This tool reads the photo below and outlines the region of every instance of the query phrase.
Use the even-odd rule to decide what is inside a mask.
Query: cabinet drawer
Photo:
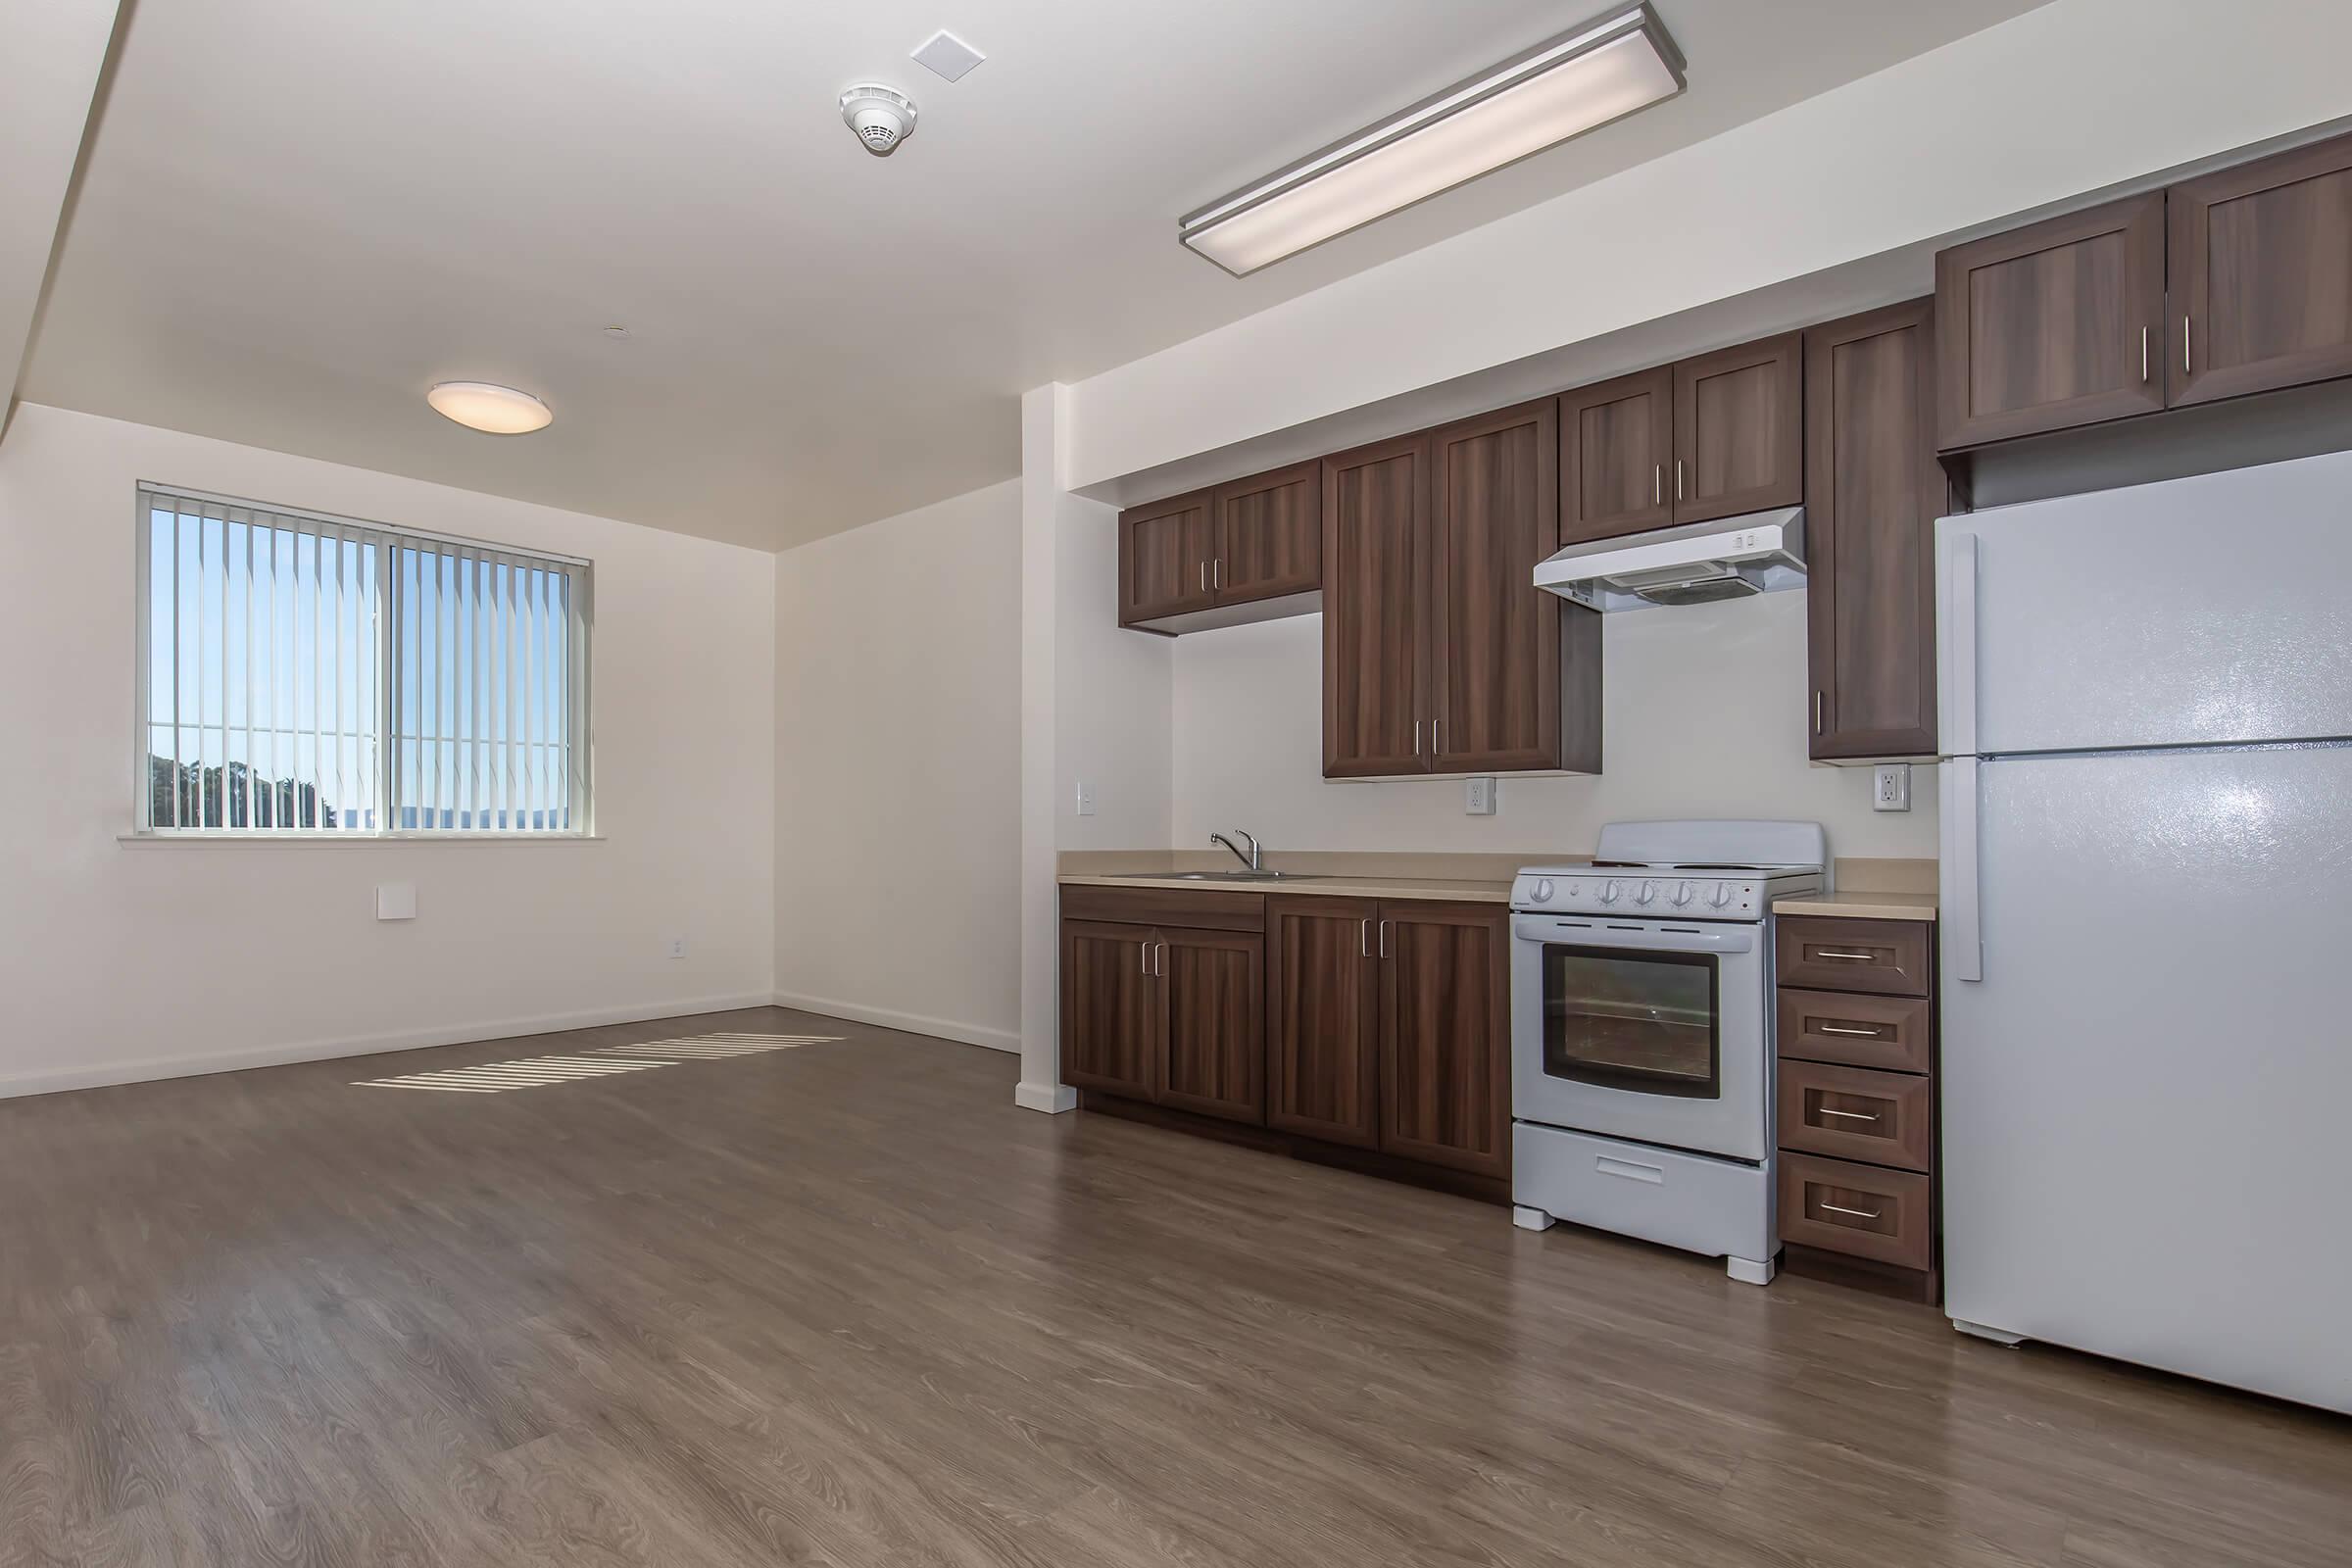
[[[1791,915],[1780,919],[1777,930],[1777,977],[1780,984],[1794,987],[1918,998],[1930,996],[1931,926],[1925,922]]]
[[[1115,888],[1081,884],[1060,887],[1060,913],[1068,919],[1217,930],[1263,931],[1265,895],[1217,889]]]
[[[1925,998],[1893,998],[1784,988],[1778,992],[1777,1054],[1784,1059],[1819,1061],[1903,1072],[1926,1073],[1931,1067],[1931,1004]]]
[[[1778,1229],[1782,1241],[1916,1269],[1927,1269],[1933,1265],[1932,1185],[1928,1176],[1798,1153],[1779,1155]]]
[[[1934,1114],[1932,1081],[1928,1077],[1803,1061],[1783,1061],[1778,1079],[1779,1143],[1783,1148],[1927,1172],[1933,1169]]]

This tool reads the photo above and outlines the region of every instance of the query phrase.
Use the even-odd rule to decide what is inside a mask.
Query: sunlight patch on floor
[[[608,1077],[695,1061],[727,1059],[821,1043],[838,1043],[846,1037],[727,1032],[594,1048],[580,1054],[538,1056],[470,1066],[423,1071],[373,1080],[355,1081],[353,1087],[383,1087],[446,1093],[488,1094]]]

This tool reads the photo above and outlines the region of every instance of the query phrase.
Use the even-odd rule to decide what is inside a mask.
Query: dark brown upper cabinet
[[[1947,450],[2132,416],[2164,406],[2165,196],[2160,190],[1943,250],[1936,257],[1939,447]]]
[[[1427,770],[1425,704],[1427,633],[1426,552],[1430,499],[1428,441],[1416,434],[1324,460],[1322,471],[1324,594],[1323,674],[1324,772],[1327,777],[1382,776]]]
[[[1206,609],[1215,603],[1208,570],[1217,546],[1211,492],[1201,491],[1122,512],[1119,518],[1120,624],[1129,625]]]
[[[1380,958],[1381,1149],[1391,1153],[1491,1176],[1510,1175],[1509,1021],[1507,992],[1508,911],[1490,906],[1381,902],[1375,946]]]
[[[1936,455],[1934,301],[1923,299],[1814,327],[1805,334],[1807,466],[1806,478],[1811,757],[1823,760],[1933,755],[1936,748],[1933,520],[1946,509],[1946,479]]]
[[[2352,136],[2346,136],[2179,183],[2167,191],[2171,304],[2165,353],[2170,404],[2190,404],[2352,374]]]
[[[1170,634],[1312,610],[1321,578],[1321,463],[1296,466],[1120,513],[1120,625]]]
[[[1379,1146],[1379,970],[1373,933],[1380,910],[1372,901],[1313,896],[1269,899],[1267,906],[1267,1064],[1266,1122],[1275,1129],[1364,1148]]]
[[[1798,504],[1803,500],[1802,391],[1802,335],[1791,333],[1686,360],[1673,367],[1674,471],[1669,479],[1674,522],[1677,526]]]
[[[1668,467],[1673,461],[1673,369],[1670,366],[1622,377],[1563,395],[1558,401],[1559,546],[1664,527],[1672,523],[1673,500],[1668,488]]]
[[[1599,617],[1533,587],[1532,570],[1556,546],[1556,406],[1548,399],[1325,461],[1325,773],[1331,777],[1599,769]]]
[[[1315,591],[1321,584],[1321,464],[1312,462],[1217,487],[1212,496],[1218,545],[1211,571],[1211,587],[1221,603],[1262,599]]]
[[[1430,436],[1432,481],[1429,755],[1435,772],[1468,773],[1598,767],[1598,615],[1532,586],[1532,569],[1554,551],[1556,534],[1556,405],[1547,400],[1443,427]],[[1578,646],[1563,660],[1563,634]],[[1564,680],[1575,698],[1563,705]]]

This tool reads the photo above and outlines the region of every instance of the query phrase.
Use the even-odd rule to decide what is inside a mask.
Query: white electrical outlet
[[[687,947],[686,939],[682,937],[674,937],[668,941],[667,955],[670,959],[680,959],[686,956]]]
[[[1882,763],[1874,768],[1873,809],[1879,811],[1906,811],[1910,809],[1910,765],[1906,763]]]
[[[1091,816],[1096,814],[1096,799],[1091,785],[1087,781],[1081,780],[1076,783],[1075,798],[1076,814],[1080,816]]]
[[[1464,813],[1486,815],[1494,814],[1496,808],[1496,780],[1491,777],[1474,777],[1466,780]]]

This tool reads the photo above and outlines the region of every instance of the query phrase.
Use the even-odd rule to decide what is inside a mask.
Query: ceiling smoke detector
[[[871,154],[887,157],[913,129],[918,116],[914,102],[904,93],[885,85],[868,83],[854,86],[841,94],[840,107],[844,120]]]

